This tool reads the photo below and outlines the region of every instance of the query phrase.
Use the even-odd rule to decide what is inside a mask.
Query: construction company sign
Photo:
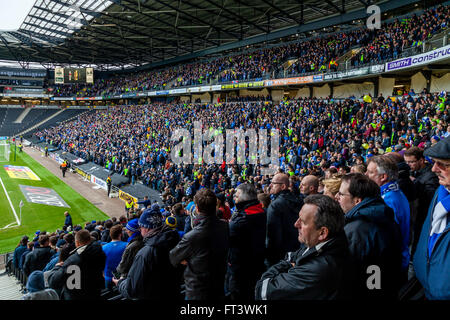
[[[40,179],[32,170],[27,167],[21,166],[5,165],[4,167],[10,178],[19,179],[35,180],[40,181]]]
[[[425,53],[410,57],[396,60],[391,62],[386,63],[385,71],[387,72],[407,68],[428,64],[449,58],[450,58],[450,45],[437,49]]]
[[[40,187],[21,185],[19,186],[27,201],[32,203],[43,204],[53,206],[70,208],[70,206],[52,189]]]

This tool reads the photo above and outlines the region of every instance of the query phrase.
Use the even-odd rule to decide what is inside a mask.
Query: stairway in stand
[[[11,276],[4,272],[4,270],[0,270],[0,300],[19,300],[21,299],[23,295],[20,291],[21,287],[16,278],[12,275]]]

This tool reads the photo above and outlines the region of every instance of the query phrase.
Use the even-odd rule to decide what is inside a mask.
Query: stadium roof
[[[164,61],[211,48],[217,48],[229,43],[241,43],[247,39],[292,27],[366,8],[369,3],[402,2],[416,2],[411,1],[329,0],[165,0],[37,0],[18,29],[11,31],[0,31],[0,60],[14,60],[23,63],[38,62],[51,68],[55,65],[101,66],[133,66]]]

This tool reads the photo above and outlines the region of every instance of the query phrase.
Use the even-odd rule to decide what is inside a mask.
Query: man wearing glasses
[[[413,240],[411,253],[414,254],[420,235],[421,230],[427,214],[428,208],[434,196],[436,190],[439,186],[439,182],[438,178],[434,172],[432,172],[432,165],[426,163],[423,154],[423,150],[414,146],[405,151],[404,155],[405,161],[411,169],[411,179],[413,182],[416,189],[416,194],[418,195],[417,202],[415,202],[414,208],[411,212],[411,229],[413,232]]]
[[[287,252],[292,252],[298,250],[299,246],[297,230],[294,225],[298,217],[298,213],[303,205],[303,197],[301,198],[292,193],[289,188],[290,183],[289,176],[283,173],[278,173],[273,177],[269,187],[269,192],[274,198],[267,210],[267,237],[266,241],[267,253],[267,262],[269,267],[283,259]]]
[[[450,300],[450,294],[450,221],[450,137],[440,141],[431,147],[425,150],[424,155],[430,157],[434,162],[432,170],[437,175],[440,185],[435,194],[431,202],[422,230],[416,250],[413,261],[416,276],[424,288],[426,298],[430,300]]]
[[[393,210],[387,206],[381,196],[379,186],[368,177],[360,173],[350,173],[343,176],[339,191],[335,196],[345,214],[345,231],[349,244],[352,271],[355,275],[355,282],[350,286],[355,297],[359,299],[396,299],[400,284],[402,254],[401,249],[401,236],[399,226],[395,223]],[[371,268],[379,268],[380,281],[373,286],[368,286]]]

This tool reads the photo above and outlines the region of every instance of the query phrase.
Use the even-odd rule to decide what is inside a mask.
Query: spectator
[[[35,247],[31,253],[26,256],[23,267],[24,275],[29,276],[33,271],[38,270],[42,271],[50,260],[54,253],[54,251],[50,248],[49,243],[49,235],[39,235],[39,247]]]
[[[61,292],[60,296],[62,300],[99,300],[101,291],[105,285],[103,273],[106,257],[102,249],[101,245],[93,241],[88,230],[81,230],[75,233],[75,242],[76,250],[64,261],[58,262],[52,270],[48,272],[48,279],[49,287]],[[78,270],[80,278],[78,285],[68,286],[68,277]],[[77,266],[77,268],[72,267]]]
[[[285,174],[279,173],[274,176],[270,184],[270,193],[274,198],[267,210],[267,237],[266,241],[267,251],[266,256],[269,267],[282,259],[287,252],[296,251],[299,246],[297,239],[298,234],[294,226],[297,215],[303,204],[303,199],[295,196],[289,189],[289,177]]]
[[[263,209],[267,214],[267,210],[270,205],[271,202],[270,195],[266,193],[261,192],[263,193],[258,193],[257,197],[261,204]]]
[[[413,237],[411,253],[413,255],[419,239],[421,230],[426,217],[427,212],[436,190],[439,186],[439,180],[436,174],[432,171],[432,167],[430,164],[426,163],[423,154],[423,150],[417,147],[412,147],[404,152],[405,161],[411,169],[411,179],[415,186],[418,197],[412,213],[415,213],[411,217],[411,229],[413,233]]]
[[[322,195],[311,195],[305,198],[304,203],[299,213],[299,217],[294,226],[298,229],[298,239],[303,245],[300,249],[294,252],[289,252],[285,259],[268,269],[262,276],[256,285],[255,294],[257,300],[325,300],[344,298],[346,294],[346,276],[349,254],[348,244],[344,231],[344,214],[338,203],[329,197]]]
[[[450,238],[448,231],[449,227],[450,198],[449,194],[450,184],[450,137],[440,141],[433,146],[425,150],[424,156],[431,158],[434,162],[432,170],[438,177],[440,185],[436,192],[430,205],[428,213],[424,223],[414,257],[413,263],[417,279],[419,280],[425,290],[425,295],[428,300],[446,300],[450,299],[450,279],[448,271],[450,266],[450,257],[448,253]]]
[[[13,255],[13,262],[14,268],[18,269],[19,267],[20,259],[22,255],[27,249],[28,239],[29,239],[28,236],[23,236],[18,245],[15,249]]]
[[[102,231],[101,236],[101,242],[103,243],[107,243],[111,241],[110,230],[113,226],[113,221],[109,219],[105,222],[104,227],[106,228]]]
[[[357,164],[351,167],[351,171],[349,172],[354,173],[360,173],[365,174],[367,169],[366,170],[366,166],[363,164]]]
[[[316,176],[310,175],[308,175],[302,179],[300,186],[300,192],[305,196],[318,193],[319,184],[319,180]]]
[[[374,156],[369,159],[366,175],[380,187],[381,192],[381,196],[388,206],[393,209],[395,220],[400,227],[402,239],[402,268],[404,272],[403,282],[407,282],[407,272],[410,258],[409,249],[410,210],[409,204],[407,198],[400,189],[397,182],[398,178],[398,168],[394,161],[391,160],[385,156]]]
[[[36,270],[31,273],[28,278],[26,286],[27,290],[27,294],[22,297],[22,300],[59,300],[59,297],[56,291],[50,288],[45,288],[43,271]]]
[[[231,218],[231,211],[229,207],[226,203],[226,198],[224,193],[220,193],[216,195],[217,197],[217,213],[219,218],[227,221],[228,222]]]
[[[266,225],[267,221],[266,214],[257,198],[257,192],[255,187],[247,183],[238,185],[234,196],[237,211],[234,213],[229,225],[230,229],[230,251],[228,260],[229,266],[229,282],[228,286],[232,300],[247,301],[254,299],[254,290],[256,283],[265,270],[265,263],[264,265],[265,253]]]
[[[194,200],[197,210],[197,214],[193,222],[193,228],[190,232],[186,233],[176,247],[170,251],[170,261],[175,267],[181,264],[186,266],[184,274],[184,281],[186,288],[186,300],[204,300],[208,299],[217,300],[224,300],[224,285],[226,269],[226,261],[228,252],[229,244],[228,224],[218,219],[216,212],[217,199],[214,193],[210,190],[205,188],[198,191],[195,196]]]
[[[343,176],[339,192],[337,193],[336,198],[345,214],[345,225],[344,229],[349,243],[351,266],[355,276],[355,283],[350,285],[356,299],[395,299],[400,286],[399,278],[401,273],[402,261],[402,246],[400,230],[398,225],[395,221],[393,210],[385,204],[380,195],[380,189],[376,183],[363,174],[357,173],[351,173]],[[380,283],[372,291],[367,287],[368,274],[368,266],[377,265],[381,273]]]
[[[173,214],[176,219],[177,223],[177,224],[176,228],[178,232],[183,232],[184,234],[186,216],[185,214],[185,210],[182,204],[180,203],[178,203],[173,206]]]
[[[339,190],[341,182],[341,177],[335,176],[327,179],[323,180],[324,187],[324,191],[323,194],[332,198],[333,199],[335,199],[335,197]]]
[[[65,218],[64,226],[68,227],[73,228],[72,220],[71,216],[68,211],[66,211],[64,212]]]
[[[141,234],[144,240],[144,247],[138,251],[136,255],[126,278],[122,276],[118,279],[113,278],[113,282],[117,285],[119,292],[127,299],[162,300],[168,297],[175,298],[179,296],[180,291],[178,270],[171,266],[169,259],[169,252],[179,242],[179,234],[163,223],[162,215],[159,210],[159,206],[153,206],[145,210],[139,219],[139,223]]]
[[[66,246],[66,244],[65,240],[61,239],[62,240],[58,240],[54,250],[55,252],[55,254],[53,255],[48,263],[42,271],[46,272],[47,271],[51,270],[58,262],[59,261],[60,251],[65,244]]]
[[[24,265],[26,258],[27,255],[32,252],[33,249],[35,245],[35,242],[31,241],[27,243],[27,250],[24,251],[21,256],[19,262],[19,269],[23,271],[24,271]]]
[[[102,246],[103,252],[105,253],[106,259],[104,272],[105,284],[106,289],[112,289],[113,285],[112,280],[113,275],[122,258],[122,255],[128,243],[121,241],[122,237],[122,226],[123,225],[119,224],[111,227],[110,232],[111,242],[108,243]]]
[[[139,223],[137,218],[136,218],[129,221],[126,226],[125,230],[128,235],[127,245],[123,254],[120,262],[117,268],[117,272],[121,274],[121,278],[122,277],[126,278],[129,270],[133,262],[134,258],[138,252],[144,245],[142,236],[140,230]]]

